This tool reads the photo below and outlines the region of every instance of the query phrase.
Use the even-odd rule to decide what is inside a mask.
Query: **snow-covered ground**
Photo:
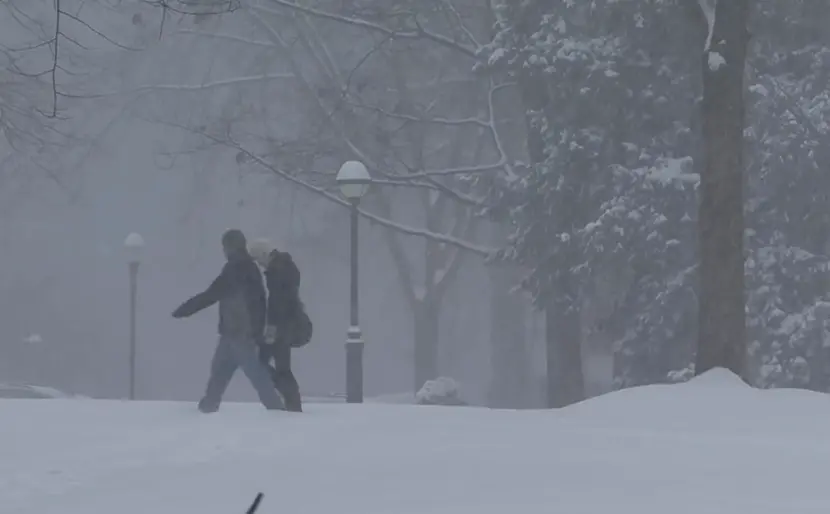
[[[226,404],[218,414],[203,416],[187,403],[97,401],[93,400],[0,400],[0,512],[12,514],[146,514],[151,513],[242,514],[259,490],[266,493],[259,513],[334,514],[480,514],[495,513],[630,514],[737,514],[826,513],[830,507],[827,472],[830,461],[830,400],[827,396],[794,390],[760,391],[747,388],[725,372],[715,372],[683,385],[646,387],[608,395],[559,411],[494,412],[486,409],[372,404],[361,405],[309,404],[306,414],[270,413],[253,404]]]

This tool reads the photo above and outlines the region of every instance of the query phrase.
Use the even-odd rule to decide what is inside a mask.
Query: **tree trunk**
[[[525,329],[525,304],[521,297],[509,292],[519,282],[514,269],[503,265],[490,265],[488,269],[491,287],[490,300],[491,381],[488,406],[495,408],[525,408],[529,406],[527,399],[529,371],[527,352],[527,345]]]
[[[417,392],[423,386],[426,381],[438,378],[439,320],[439,311],[437,307],[438,303],[427,297],[422,300],[416,300],[414,311],[414,358],[415,362],[414,379],[414,391]]]
[[[582,335],[578,302],[579,296],[576,285],[564,274],[564,278],[558,279],[545,294],[548,298],[545,308],[546,332],[546,401],[549,408],[562,407],[584,399],[584,384],[581,349]],[[519,77],[519,84],[524,108],[526,113],[527,141],[527,151],[532,163],[537,164],[545,161],[545,143],[541,128],[530,122],[529,112],[550,109],[547,88],[545,78],[528,72]],[[570,270],[571,255],[560,255],[557,265],[563,270]]]
[[[584,400],[584,382],[581,349],[581,328],[579,307],[576,301],[577,297],[569,280],[561,279],[554,292],[555,297],[547,304],[545,312],[546,327],[547,389],[547,403],[549,408],[563,407]]]
[[[704,167],[701,178],[699,221],[700,269],[699,326],[696,374],[701,374],[715,367],[724,367],[743,377],[746,356],[744,268],[743,142],[744,116],[743,82],[748,38],[747,24],[749,0],[723,0],[717,2],[710,45],[703,61],[703,135],[705,150]]]

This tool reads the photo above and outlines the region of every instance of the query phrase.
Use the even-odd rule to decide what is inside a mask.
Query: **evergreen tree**
[[[689,168],[689,156],[695,152],[692,126],[695,109],[694,57],[689,57],[688,40],[697,34],[686,27],[685,12],[665,2],[561,2],[545,9],[540,3],[504,4],[498,11],[497,34],[484,56],[490,69],[504,69],[520,83],[531,130],[528,146],[532,161],[522,179],[515,186],[512,209],[516,230],[510,248],[503,253],[532,270],[522,285],[532,293],[538,305],[547,309],[549,334],[549,372],[564,374],[581,366],[578,354],[581,333],[567,324],[576,317],[583,296],[590,293],[593,278],[611,269],[629,270],[634,282],[609,324],[620,328],[618,379],[623,386],[667,377],[669,370],[685,364],[689,357],[689,320],[694,318],[694,308],[688,305],[694,276],[693,269],[694,170]],[[572,380],[558,378],[553,387],[577,387]],[[573,390],[565,394],[569,402],[580,398]]]

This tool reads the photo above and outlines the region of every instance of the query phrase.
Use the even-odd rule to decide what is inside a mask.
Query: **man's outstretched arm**
[[[226,264],[219,276],[215,279],[205,291],[194,296],[183,303],[171,314],[175,318],[182,318],[191,316],[206,308],[207,308],[218,302],[231,291],[232,282],[230,274],[230,266]]]

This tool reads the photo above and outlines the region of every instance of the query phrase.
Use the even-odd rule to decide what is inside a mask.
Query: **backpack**
[[[310,342],[313,334],[313,324],[307,313],[303,303],[298,300],[299,304],[299,308],[295,319],[290,344],[291,348],[301,348]]]

